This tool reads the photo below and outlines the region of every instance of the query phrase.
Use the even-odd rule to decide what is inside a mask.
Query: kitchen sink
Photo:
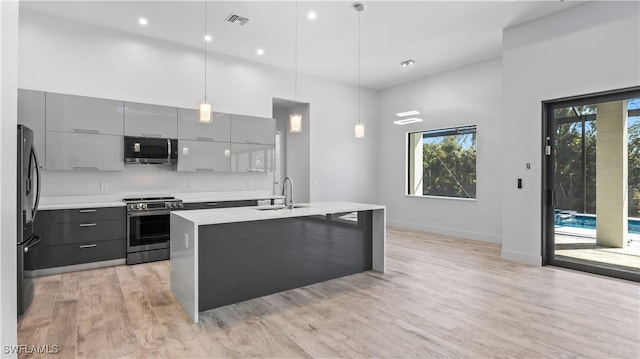
[[[256,207],[255,209],[257,210],[264,211],[285,210],[290,208],[288,206],[280,205],[273,205],[271,206]],[[310,206],[306,205],[294,205],[293,208],[307,208]]]

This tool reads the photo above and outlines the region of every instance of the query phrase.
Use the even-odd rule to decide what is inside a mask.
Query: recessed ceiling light
[[[414,118],[410,118],[393,121],[394,124],[399,125],[404,125],[408,124],[421,122],[424,121],[420,118],[418,118],[412,117]]]
[[[401,64],[402,67],[405,68],[411,67],[415,65],[415,61],[411,59],[407,59],[409,60],[402,61]]]
[[[259,56],[260,54],[260,56],[264,54],[264,50],[260,48],[258,49],[256,50],[258,51],[256,51]]]
[[[148,24],[148,20],[146,18],[142,18],[142,17],[138,19],[138,23],[141,25],[146,25]]]
[[[411,111],[401,112],[397,113],[396,116],[400,117],[404,117],[409,116],[416,115],[420,114],[420,112],[416,110],[409,110]]]
[[[308,14],[308,19],[311,20],[315,20],[317,18],[317,14],[315,12],[311,11]]]
[[[207,34],[207,35],[204,36],[204,40],[207,42],[211,42],[212,40],[212,36]]]

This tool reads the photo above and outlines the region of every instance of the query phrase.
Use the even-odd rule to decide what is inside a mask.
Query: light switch
[[[184,236],[185,244],[185,248],[189,249],[189,237],[188,233],[185,233]]]

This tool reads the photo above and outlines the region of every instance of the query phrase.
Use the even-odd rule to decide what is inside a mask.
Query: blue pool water
[[[596,215],[590,215],[578,214],[573,211],[569,211],[555,210],[555,224],[559,226],[565,226],[570,227],[581,228],[596,229]],[[628,233],[640,234],[640,219],[628,219]]]

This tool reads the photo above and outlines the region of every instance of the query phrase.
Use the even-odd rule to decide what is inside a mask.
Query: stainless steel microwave
[[[124,162],[131,164],[154,164],[177,163],[178,157],[178,147],[176,139],[136,137],[124,136]]]

